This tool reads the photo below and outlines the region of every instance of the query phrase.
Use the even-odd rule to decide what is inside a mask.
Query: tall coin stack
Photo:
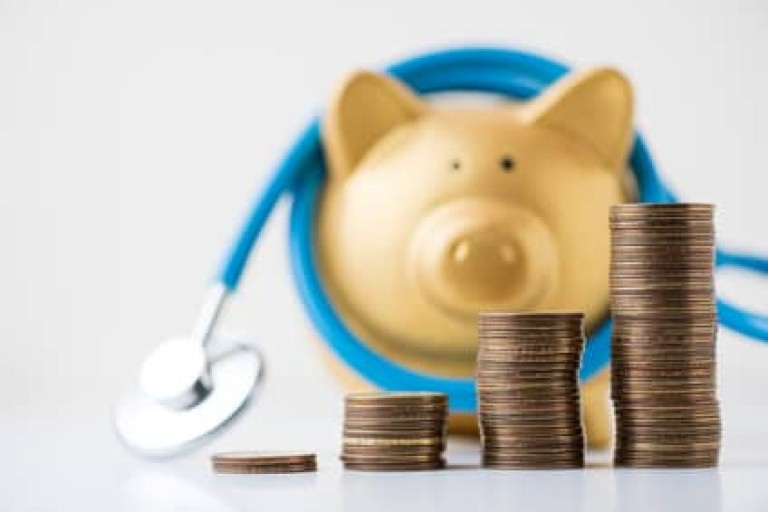
[[[483,451],[483,467],[503,469],[550,468],[576,468],[584,465],[584,445],[581,421],[578,376],[584,339],[583,329],[584,317],[583,313],[526,313],[484,312],[479,314],[479,343],[476,374],[479,419]]]
[[[616,415],[616,432],[615,463],[622,466],[639,467],[710,467],[718,464],[721,427],[719,405],[716,395],[715,344],[717,325],[713,276],[714,256],[713,206],[704,204],[624,204],[611,208],[610,221],[612,235],[611,290],[611,312],[614,322],[612,346],[612,394]]]
[[[412,392],[408,393],[360,393],[347,395],[345,402],[345,414],[341,460],[348,469],[379,471],[436,469],[444,467],[443,453],[446,443],[448,404],[447,395],[440,393]]]

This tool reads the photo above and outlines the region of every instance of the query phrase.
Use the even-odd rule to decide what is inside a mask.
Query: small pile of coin
[[[584,443],[581,423],[578,375],[584,341],[584,315],[580,313],[528,313],[484,312],[479,314],[479,342],[476,373],[479,421],[482,439],[483,466],[500,469],[549,468],[576,468],[584,465]]]
[[[231,474],[273,474],[307,472],[316,471],[317,467],[316,457],[314,453],[265,452],[244,451],[240,452],[225,452],[214,454],[212,458],[213,470],[218,473]]]
[[[447,396],[441,393],[417,392],[381,393],[359,393],[347,395],[345,402],[345,412],[341,460],[347,469],[378,471],[439,469],[445,466],[443,455],[446,443],[448,404]]]
[[[616,414],[616,431],[615,464],[633,467],[708,467],[717,465],[720,445],[720,411],[716,395],[715,344],[717,325],[713,275],[714,259],[713,206],[704,204],[626,204],[613,207],[610,216],[612,254],[611,271],[611,312],[614,322],[612,346],[612,393]]]

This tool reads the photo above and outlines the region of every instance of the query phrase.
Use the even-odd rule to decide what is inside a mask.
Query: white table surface
[[[610,454],[592,454],[587,469],[562,471],[498,471],[478,469],[478,445],[466,440],[452,439],[448,449],[449,469],[432,472],[406,473],[368,473],[343,471],[337,458],[340,411],[319,403],[297,406],[299,397],[275,399],[274,395],[249,409],[229,431],[186,457],[163,461],[144,461],[127,452],[114,436],[107,407],[19,407],[0,410],[0,451],[3,461],[0,471],[0,510],[19,510],[232,511],[240,510],[459,511],[484,510],[589,511],[617,510],[628,511],[768,511],[768,417],[757,415],[750,408],[726,407],[725,438],[721,468],[712,470],[620,470],[609,467]],[[217,476],[210,469],[209,455],[215,450],[236,449],[314,449],[319,453],[318,473],[293,475]]]

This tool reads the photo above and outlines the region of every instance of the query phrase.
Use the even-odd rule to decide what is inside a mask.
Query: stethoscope
[[[293,196],[289,235],[292,271],[301,298],[314,325],[338,357],[370,383],[384,390],[433,390],[448,393],[453,411],[468,412],[475,410],[474,385],[472,379],[439,377],[416,372],[380,356],[352,333],[336,312],[321,283],[313,253],[314,214],[326,174],[317,118],[302,133],[256,199],[204,303],[197,324],[189,337],[167,340],[156,348],[144,362],[136,389],[130,390],[116,409],[115,419],[118,432],[126,444],[144,455],[167,455],[184,451],[233,419],[246,406],[257,384],[263,362],[255,347],[240,340],[227,338],[217,333],[217,320],[229,297],[234,293],[254,245],[279,198],[288,192]],[[544,57],[515,50],[488,48],[464,48],[425,54],[395,64],[386,70],[421,94],[457,91],[489,93],[521,100],[529,99],[569,71],[566,66]],[[630,161],[639,189],[640,202],[675,202],[675,198],[662,183],[643,139],[637,134]],[[751,313],[719,299],[717,311],[722,325],[760,341],[768,341],[768,316]],[[606,320],[592,335],[584,351],[580,378],[585,381],[609,364],[611,321]],[[768,274],[768,259],[717,250],[716,265],[736,267]]]

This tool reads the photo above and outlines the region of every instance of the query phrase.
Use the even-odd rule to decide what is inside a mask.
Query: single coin
[[[550,462],[545,461],[540,463],[504,461],[483,461],[483,466],[485,469],[498,470],[541,470],[564,469],[578,469],[584,467],[584,462],[575,460],[560,462],[556,461]]]
[[[682,397],[681,403],[690,403],[714,405],[718,404],[717,393],[714,385],[709,384],[707,389],[702,385],[693,388],[687,382],[650,382],[639,383],[626,381],[612,385],[610,395],[614,400],[620,402],[616,404],[621,409],[631,405],[629,401],[636,403],[649,402],[652,406],[652,403],[670,403],[674,404],[677,397]],[[628,400],[627,404],[622,400]]]
[[[353,437],[344,437],[342,440],[345,445],[350,446],[354,445],[363,446],[425,446],[444,445],[444,439],[441,435],[440,437],[420,438],[375,438]]]
[[[482,325],[478,326],[478,336],[482,343],[488,340],[496,344],[507,345],[511,343],[527,344],[532,345],[543,342],[545,337],[551,337],[550,343],[559,344],[568,344],[577,342],[574,338],[578,338],[579,334],[583,332],[583,328],[581,325],[563,326],[542,324],[523,327],[517,327],[509,325],[500,325],[496,326],[488,325]]]
[[[377,463],[350,461],[344,461],[344,467],[349,470],[366,471],[412,471],[435,470],[445,468],[445,460],[437,460],[433,461],[420,463]]]
[[[496,442],[523,443],[521,444],[531,443],[535,445],[558,443],[580,442],[583,438],[581,428],[573,432],[566,430],[565,433],[556,433],[547,432],[548,429],[539,429],[538,435],[531,435],[531,433],[525,433],[515,432],[511,434],[504,432],[494,431],[492,436],[485,436],[485,438]]]
[[[583,312],[575,311],[534,312],[495,311],[480,311],[478,314],[478,321],[481,322],[500,319],[504,321],[526,322],[575,321],[577,322],[583,320],[585,316]]]
[[[432,404],[436,403],[443,404],[448,402],[447,396],[443,393],[427,392],[367,392],[363,393],[354,393],[346,395],[346,403],[351,405],[382,404],[396,404],[398,405],[427,403]]]
[[[714,372],[716,368],[716,364],[714,358],[688,358],[683,360],[666,358],[667,359],[653,360],[636,358],[634,359],[618,361],[613,366],[618,373],[635,370],[640,371],[650,370],[659,371],[703,371],[707,370]]]
[[[665,386],[663,382],[659,382],[656,387],[640,386],[625,382],[620,386],[614,386],[612,390],[612,396],[623,399],[622,405],[633,407],[639,405],[658,405],[663,407],[678,405],[718,405],[717,392],[711,388],[693,392],[690,388],[681,386]]]
[[[691,323],[689,319],[671,318],[673,319],[661,318],[649,319],[641,317],[640,318],[632,317],[623,318],[612,315],[614,319],[614,334],[634,335],[640,337],[647,337],[655,335],[672,336],[713,335],[717,332],[717,324],[710,321],[707,323]]]
[[[522,397],[499,399],[493,399],[485,397],[481,394],[478,396],[481,407],[485,410],[490,411],[505,411],[509,410],[526,411],[530,412],[544,410],[549,411],[572,410],[578,403],[579,395],[572,396],[528,397]]]
[[[566,450],[559,453],[538,453],[531,451],[517,451],[513,450],[491,451],[487,450],[482,452],[483,461],[510,462],[517,461],[521,462],[526,461],[532,462],[557,461],[578,461],[583,460],[583,450],[578,449]]]
[[[345,424],[343,430],[343,435],[349,437],[360,437],[384,439],[413,438],[423,438],[440,437],[444,436],[447,431],[447,425],[443,425],[438,428],[426,428],[422,427],[411,429],[390,429],[385,426],[372,426],[368,427],[350,426]]]
[[[216,473],[223,474],[281,474],[298,473],[313,472],[317,470],[316,465],[302,464],[286,464],[264,465],[252,466],[242,465],[214,464],[213,468]]]
[[[691,463],[711,461],[719,458],[720,449],[711,450],[676,452],[653,452],[645,451],[637,452],[619,447],[615,450],[614,456],[616,460],[630,461],[652,463],[650,462],[661,463],[680,463],[687,462]]]
[[[480,413],[482,417],[483,424],[488,427],[497,427],[507,425],[516,427],[520,427],[529,425],[544,426],[550,426],[561,425],[570,426],[579,422],[580,416],[579,412],[565,409],[558,411],[526,411],[512,410],[508,411],[501,409],[481,409]]]
[[[718,403],[716,392],[712,390],[695,394],[691,393],[686,390],[677,390],[677,392],[659,392],[655,390],[651,392],[632,390],[627,390],[626,388],[616,387],[611,392],[611,396],[614,400],[621,401],[621,408],[653,407],[655,404],[663,407],[686,406],[695,406],[696,409],[701,406],[710,406]]]
[[[621,423],[628,428],[636,429],[657,427],[657,432],[662,432],[666,429],[676,432],[692,429],[699,431],[704,428],[715,428],[719,429],[721,425],[721,419],[719,414],[709,412],[703,413],[696,409],[690,410],[685,413],[667,414],[660,414],[656,411],[650,410],[634,411],[626,409],[618,409],[616,412],[616,419],[617,423]]]
[[[572,469],[584,467],[584,458],[577,455],[559,458],[550,457],[528,458],[522,459],[515,457],[505,457],[501,458],[483,455],[482,466],[489,469]]]
[[[506,338],[485,338],[480,340],[478,352],[483,353],[495,354],[497,353],[504,354],[508,353],[519,354],[544,355],[571,355],[580,353],[583,345],[583,339],[566,338],[562,343],[558,343],[562,338],[553,342],[551,335],[542,335],[538,338],[526,337],[526,342],[516,343],[514,339]]]
[[[345,445],[340,458],[345,461],[352,460],[360,461],[385,463],[390,462],[426,462],[442,458],[442,449],[438,448],[429,450],[423,449],[417,449],[405,450],[400,447],[382,449],[374,450],[370,449],[366,450],[359,447],[346,447]]]
[[[651,434],[640,434],[634,431],[631,433],[625,433],[616,438],[616,443],[622,446],[636,447],[647,446],[672,447],[684,447],[687,451],[691,446],[695,449],[701,449],[707,446],[711,448],[719,448],[722,439],[719,433],[693,434],[687,436],[680,434],[674,437],[669,435],[663,436],[658,436]]]
[[[616,219],[639,218],[644,219],[658,217],[669,219],[679,216],[687,218],[692,217],[698,217],[711,218],[714,214],[715,207],[711,204],[705,203],[623,203],[621,204],[612,206],[609,211],[609,219],[613,220]]]
[[[574,361],[564,362],[545,362],[519,361],[515,362],[501,361],[479,361],[476,370],[476,375],[483,375],[500,374],[526,376],[537,375],[543,372],[547,372],[551,375],[559,375],[568,376],[575,375],[579,369],[579,362]]]
[[[511,390],[503,392],[486,390],[480,387],[477,391],[478,400],[484,403],[508,403],[512,402],[519,405],[523,405],[529,403],[537,405],[543,402],[561,402],[572,403],[580,398],[578,389],[570,389],[566,392],[561,389],[555,389],[555,390],[540,388],[516,390]]]
[[[511,420],[498,421],[483,419],[480,428],[482,435],[486,437],[505,436],[520,436],[532,438],[537,436],[544,437],[558,435],[575,435],[581,432],[582,427],[579,419],[572,418],[567,420],[529,421],[526,422]]]
[[[670,244],[666,246],[658,246],[638,244],[636,245],[611,245],[611,265],[623,265],[631,263],[641,263],[646,262],[652,265],[659,263],[679,261],[687,263],[707,262],[711,266],[714,262],[714,246],[701,247]]]
[[[381,422],[386,421],[387,424],[398,425],[407,425],[421,423],[435,423],[444,422],[448,415],[448,411],[408,411],[394,412],[390,413],[385,410],[378,410],[364,411],[357,409],[351,409],[345,408],[345,417],[351,421],[355,422],[360,421],[372,421]]]
[[[522,371],[537,371],[543,369],[549,369],[561,372],[569,372],[578,367],[581,359],[573,356],[559,358],[545,357],[533,357],[529,356],[518,358],[504,358],[496,357],[490,358],[478,356],[477,367],[488,370],[512,370],[519,369]]]
[[[619,236],[613,235],[611,242],[611,254],[619,256],[652,251],[658,254],[672,254],[676,253],[689,254],[714,254],[715,237],[711,235],[685,235],[679,236],[659,234],[623,234]]]
[[[624,460],[618,459],[614,462],[614,466],[621,467],[643,469],[700,469],[717,467],[719,464],[717,456],[703,460],[693,461],[688,460],[666,461],[641,461],[628,459]]]
[[[363,457],[389,459],[394,457],[404,460],[440,457],[444,448],[444,444],[425,445],[418,446],[398,445],[393,446],[379,445],[350,445],[345,443],[342,447],[342,457]]]
[[[493,440],[486,440],[483,445],[483,449],[488,453],[508,453],[515,454],[521,452],[527,454],[546,454],[577,453],[583,450],[583,439],[568,442],[536,443],[521,441],[503,441],[495,439]]]
[[[490,368],[492,369],[479,368],[477,372],[477,378],[487,378],[511,379],[522,382],[528,381],[545,380],[562,380],[577,378],[577,372],[571,369],[567,370],[554,370],[548,371],[544,368],[530,369],[504,369]]]
[[[635,290],[624,292],[624,290],[616,290],[611,299],[612,310],[617,316],[631,318],[650,315],[670,317],[673,312],[676,319],[692,317],[698,320],[717,318],[714,309],[715,299],[714,294],[708,293],[698,297],[687,296],[683,294],[673,295],[662,290],[650,290],[642,293]]]
[[[492,350],[481,348],[476,355],[476,359],[478,366],[489,362],[512,364],[519,363],[528,363],[569,365],[578,364],[581,359],[581,350],[574,350],[570,352],[561,352],[557,353],[553,351],[548,353],[504,350]]]
[[[546,404],[518,406],[514,404],[497,404],[481,402],[479,408],[486,418],[503,417],[519,417],[532,419],[537,418],[560,417],[570,417],[578,412],[577,403],[569,402],[565,402]]]
[[[624,235],[619,237],[615,236],[612,238],[610,251],[613,259],[624,261],[630,258],[640,259],[637,255],[653,254],[671,257],[675,255],[703,257],[709,256],[714,258],[715,236],[695,236],[679,237],[659,235],[649,235],[630,236]]]
[[[676,219],[656,219],[649,221],[629,221],[625,220],[619,221],[614,220],[609,223],[611,232],[615,238],[630,237],[635,236],[639,237],[644,236],[651,238],[658,236],[681,237],[687,237],[697,235],[705,236],[708,235],[713,236],[715,232],[714,224],[708,219],[693,219],[680,218]]]
[[[662,387],[668,389],[679,389],[684,386],[685,389],[694,388],[710,387],[714,389],[716,385],[716,376],[714,373],[703,377],[697,376],[693,377],[689,376],[677,376],[673,377],[665,376],[662,382],[658,375],[644,376],[640,377],[634,376],[630,379],[624,377],[621,372],[615,375],[611,375],[612,379],[618,379],[613,387],[616,389],[624,383],[629,383],[633,386],[652,386],[656,388]]]
[[[418,420],[406,418],[389,418],[383,417],[365,418],[349,417],[344,420],[345,427],[351,430],[370,430],[382,432],[402,432],[428,430],[442,430],[446,424],[445,420]]]
[[[405,405],[367,405],[345,404],[345,414],[403,416],[408,417],[412,416],[427,415],[438,417],[446,415],[448,411],[447,404]]]
[[[714,369],[716,368],[716,362],[713,355],[708,356],[702,355],[693,355],[670,352],[658,354],[652,353],[645,354],[639,351],[628,354],[620,349],[612,352],[613,357],[616,361],[615,365],[617,369],[628,368],[646,368],[650,369],[654,368],[658,369],[673,368],[703,368],[708,367]]]
[[[710,340],[705,340],[689,343],[681,342],[659,343],[656,347],[634,343],[633,338],[614,337],[612,344],[612,353],[615,357],[619,356],[626,357],[636,357],[643,361],[649,358],[664,358],[668,359],[677,358],[684,360],[695,360],[701,358],[715,359],[715,348],[714,343]]]
[[[579,388],[578,383],[573,379],[569,379],[565,381],[556,381],[551,380],[515,382],[495,380],[476,380],[476,388],[485,392],[502,394],[509,393],[511,397],[516,393],[526,393],[549,392],[559,394],[578,392]]]
[[[621,366],[612,370],[613,374],[622,378],[644,377],[653,378],[664,378],[668,377],[672,378],[676,377],[680,378],[685,377],[709,377],[713,376],[713,368],[705,367],[687,368],[683,367],[673,368],[638,368]]]
[[[348,456],[385,457],[399,456],[420,457],[440,457],[445,447],[445,444],[424,445],[420,446],[398,445],[393,446],[371,445],[353,445],[344,443],[342,447],[342,456]]]
[[[628,436],[662,436],[689,433],[693,435],[719,435],[721,432],[722,424],[718,419],[692,418],[681,418],[676,421],[672,418],[658,418],[654,420],[646,420],[642,421],[628,420],[624,418],[617,418],[615,423],[617,427],[617,437]]]
[[[617,418],[627,423],[640,422],[648,421],[649,422],[665,420],[676,420],[682,422],[683,420],[712,422],[720,419],[720,415],[719,406],[710,404],[711,405],[699,405],[687,408],[677,407],[653,408],[654,407],[636,408],[617,407],[615,413]]]
[[[563,423],[526,423],[522,424],[518,423],[495,423],[488,424],[486,420],[481,419],[481,432],[483,436],[490,437],[503,437],[532,439],[545,438],[559,438],[578,437],[583,435],[581,422]]]

